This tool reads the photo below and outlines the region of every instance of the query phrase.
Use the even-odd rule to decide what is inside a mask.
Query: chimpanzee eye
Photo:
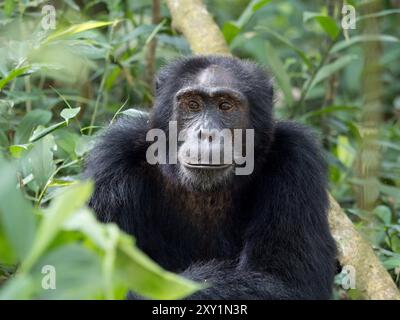
[[[223,102],[219,104],[219,109],[225,111],[229,110],[233,108],[233,105],[231,103],[227,102]]]
[[[196,111],[200,110],[200,105],[197,101],[193,100],[192,100],[188,102],[188,108],[192,111]]]

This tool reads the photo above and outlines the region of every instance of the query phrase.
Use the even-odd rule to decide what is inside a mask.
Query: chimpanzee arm
[[[253,217],[248,227],[245,237],[245,245],[238,262],[208,262],[202,265],[194,265],[182,274],[188,278],[209,283],[209,287],[192,295],[189,299],[325,299],[330,299],[335,268],[335,245],[328,228],[327,215],[328,203],[325,178],[325,166],[319,150],[309,133],[302,127],[289,123],[279,123],[276,129],[274,142],[270,150],[263,174],[258,177],[260,182],[253,188],[257,191],[253,211]]]
[[[121,118],[104,132],[99,138],[96,146],[92,151],[86,162],[85,178],[89,178],[95,181],[95,189],[89,204],[94,210],[102,222],[116,222],[127,232],[131,232],[132,221],[127,221],[134,218],[132,212],[141,212],[139,207],[140,203],[137,199],[140,199],[145,184],[143,180],[145,176],[140,172],[142,171],[141,164],[145,162],[146,139],[145,138],[148,127],[148,117],[145,115],[136,117],[125,117]]]

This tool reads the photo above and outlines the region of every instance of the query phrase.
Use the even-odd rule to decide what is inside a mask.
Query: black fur
[[[272,89],[268,76],[254,64],[236,59],[210,56],[181,59],[164,68],[159,75],[154,112],[150,117],[122,118],[109,128],[99,141],[87,162],[87,176],[95,180],[95,191],[90,204],[103,222],[113,221],[126,231],[136,237],[138,246],[163,267],[193,280],[206,281],[210,287],[195,294],[188,299],[330,299],[335,266],[335,246],[328,227],[327,216],[328,202],[326,188],[325,166],[317,143],[306,128],[291,122],[274,122],[271,115],[272,103]],[[148,144],[145,140],[146,131],[153,127],[167,129],[171,113],[173,94],[195,74],[211,64],[217,64],[234,71],[242,82],[242,92],[249,98],[252,125],[256,132],[255,171],[248,177],[235,176],[231,186],[207,192],[188,191],[174,181],[174,167],[162,174],[159,166],[151,166],[146,162],[145,154]]]

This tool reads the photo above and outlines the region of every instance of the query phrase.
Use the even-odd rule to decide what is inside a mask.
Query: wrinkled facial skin
[[[228,148],[224,148],[224,141],[218,134],[225,130],[230,131],[233,138],[233,129],[246,129],[249,125],[249,108],[247,99],[238,89],[234,75],[221,67],[216,65],[212,65],[201,71],[191,83],[182,87],[176,94],[174,100],[173,120],[177,120],[178,128],[178,133],[185,137],[183,142],[178,142],[178,174],[181,184],[203,191],[229,184],[235,173],[234,152],[232,156],[232,161],[227,160],[223,152],[229,152]],[[220,155],[218,162],[211,158],[212,153]],[[199,153],[189,155],[188,150],[197,150]],[[205,152],[206,156],[202,156]]]

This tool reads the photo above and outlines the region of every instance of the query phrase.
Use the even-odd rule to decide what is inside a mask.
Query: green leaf
[[[354,60],[358,58],[356,55],[346,55],[339,58],[333,62],[329,64],[322,67],[317,73],[315,77],[310,86],[309,91],[317,84],[327,78],[334,73],[341,69]]]
[[[157,34],[162,28],[165,24],[166,23],[166,19],[165,18],[162,22],[157,25],[147,39],[146,38],[145,45],[148,45]]]
[[[48,36],[45,42],[53,41],[64,37],[73,35],[82,32],[89,30],[106,26],[107,26],[115,23],[119,21],[89,21],[84,23],[73,25],[66,29],[57,31]]]
[[[75,108],[66,108],[62,110],[60,114],[62,118],[63,118],[67,121],[75,117],[80,112],[81,108],[79,107]]]
[[[16,0],[5,0],[4,3],[4,13],[6,17],[11,17],[12,14],[16,6],[17,2]]]
[[[5,132],[1,130],[0,131],[0,146],[4,146],[3,147],[10,145],[9,144],[8,138]]]
[[[12,145],[9,147],[9,151],[13,158],[20,158],[22,155],[24,151],[28,150],[31,145],[30,144],[26,144],[24,145]]]
[[[380,188],[381,192],[389,196],[394,198],[399,204],[400,202],[400,188],[395,187],[383,184],[380,184]]]
[[[56,145],[52,136],[46,136],[46,137],[34,144],[33,148],[26,154],[21,158],[21,165],[22,171],[25,177],[32,174],[34,178],[28,185],[34,192],[38,192],[44,188],[48,182],[49,179],[53,173],[56,169],[53,159],[53,151]]]
[[[337,52],[346,48],[350,46],[358,43],[374,41],[391,42],[395,43],[399,42],[399,39],[393,36],[389,35],[377,35],[371,34],[369,35],[360,35],[352,37],[350,40],[344,40],[337,43],[333,46],[330,52],[333,53]]]
[[[75,152],[78,157],[81,157],[88,153],[91,149],[92,150],[95,144],[95,139],[91,136],[82,135],[77,143],[75,148]]]
[[[5,234],[7,240],[11,245],[17,257],[20,259],[24,258],[30,250],[34,236],[36,228],[35,220],[32,208],[22,195],[20,189],[17,189],[17,175],[16,168],[3,160],[0,160],[0,224]],[[1,252],[0,257],[3,255]]]
[[[389,225],[391,222],[391,218],[392,214],[390,208],[386,206],[382,205],[378,205],[374,210],[374,214],[378,216],[382,221],[385,225]]]
[[[239,34],[241,30],[236,24],[237,23],[233,21],[229,21],[224,24],[222,29],[225,40],[229,43],[227,44],[231,43],[234,38]]]
[[[267,42],[265,45],[266,55],[269,66],[273,71],[279,85],[285,97],[286,102],[290,107],[293,103],[292,88],[291,89],[290,79],[277,53],[273,47]]]
[[[191,281],[180,277],[172,273],[165,271],[138,249],[132,245],[133,243],[129,236],[120,234],[116,256],[114,282],[128,289],[131,289],[146,297],[157,299],[178,299],[187,296],[204,287]]]
[[[41,284],[45,275],[42,272],[44,266],[50,266],[55,271],[55,290],[40,288],[34,298],[37,299],[72,299],[76,300],[83,299],[93,299],[101,293],[104,285],[102,279],[101,261],[99,256],[81,245],[75,244],[66,244],[51,251],[39,259],[32,271],[36,283]]]
[[[40,125],[45,125],[51,120],[52,114],[50,111],[38,109],[30,112],[26,114],[19,124],[16,129],[14,144],[22,144],[28,142],[29,138],[36,127]]]
[[[255,1],[252,8],[253,12],[255,12],[259,10],[265,6],[265,5],[269,4],[272,0],[257,0],[259,1]]]
[[[393,14],[398,14],[400,13],[400,9],[389,9],[387,10],[383,10],[375,13],[369,14],[362,16],[358,16],[360,17],[356,18],[356,21],[360,21],[366,19],[372,18],[381,17]]]
[[[327,114],[341,112],[349,112],[347,113],[358,111],[359,109],[358,107],[352,106],[345,106],[331,105],[333,106],[328,106],[318,110],[309,112],[304,114],[305,115],[299,116],[303,119],[306,119]]]
[[[80,9],[79,5],[76,4],[75,1],[71,0],[64,0],[65,3],[73,9],[77,11],[80,11]]]
[[[14,79],[15,78],[21,75],[26,73],[30,68],[29,66],[24,66],[26,67],[21,67],[13,70],[4,78],[0,80],[0,90],[8,83]]]
[[[313,65],[306,55],[302,50],[298,49],[298,47],[293,44],[287,39],[278,33],[269,28],[264,26],[254,28],[257,30],[264,31],[271,35],[278,40],[289,47],[296,53],[297,53],[307,66],[307,67],[312,69]]]
[[[110,279],[111,286],[114,286],[116,291],[121,288],[124,293],[129,289],[133,290],[144,296],[150,297],[154,299],[174,299],[181,298],[192,293],[202,287],[191,281],[182,278],[174,274],[167,272],[157,265],[135,246],[132,238],[118,230],[116,226],[112,224],[105,225],[98,222],[92,213],[87,210],[81,210],[67,221],[63,228],[71,231],[75,230],[83,232],[86,235],[99,247],[105,251],[105,256],[113,260],[108,262],[114,266],[106,268],[106,273],[105,277]]]
[[[38,232],[36,233],[36,237],[33,243],[32,248],[28,256],[23,263],[21,267],[21,272],[26,272],[36,263],[38,259],[43,253],[60,230],[63,224],[73,213],[84,205],[90,196],[93,188],[91,183],[87,182],[68,187],[62,195],[54,199],[45,214],[38,228]]]
[[[134,40],[142,36],[147,36],[147,37],[152,34],[154,30],[157,26],[155,25],[140,25],[132,31],[128,32],[124,36],[113,41],[113,43],[117,44],[124,43]]]
[[[394,269],[398,267],[400,267],[400,257],[391,257],[384,261],[383,264],[385,267],[385,268],[389,270]]]
[[[31,276],[27,275],[18,275],[5,282],[4,286],[0,287],[0,300],[27,300],[31,298],[35,290],[35,285],[34,281]]]
[[[29,142],[35,142],[46,136],[54,131],[67,125],[67,123],[66,121],[62,121],[64,122],[57,123],[47,128],[36,130],[32,135],[29,140]]]
[[[236,21],[229,21],[224,24],[222,30],[225,38],[228,43],[231,43],[234,38],[238,35],[243,28],[253,16],[256,12],[272,1],[273,0],[252,0],[247,6],[246,8],[240,16]]]
[[[69,130],[62,129],[57,131],[53,134],[58,147],[55,153],[56,158],[61,158],[66,159],[64,158],[76,159],[76,155],[75,150],[77,144],[81,136],[74,132]]]
[[[355,158],[355,151],[354,149],[351,145],[349,141],[348,137],[341,135],[338,136],[337,147],[337,155],[339,159],[345,166],[350,168]]]
[[[312,19],[316,20],[322,28],[329,36],[332,40],[335,40],[339,34],[340,33],[340,29],[336,21],[332,17],[320,14],[319,13],[309,12],[307,12],[307,11],[303,13],[303,21],[304,23]]]
[[[236,22],[236,26],[237,25],[239,29],[242,29],[245,25],[251,18],[254,14],[256,12],[266,5],[272,1],[273,0],[252,0],[247,6],[246,8]]]

